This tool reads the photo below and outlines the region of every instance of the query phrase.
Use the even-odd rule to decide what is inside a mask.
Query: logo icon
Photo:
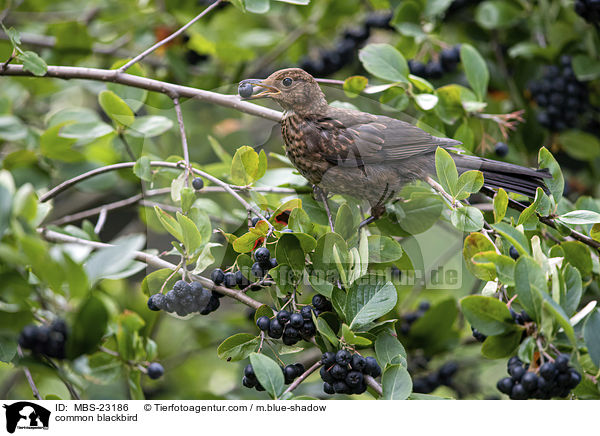
[[[50,416],[51,412],[43,407],[34,403],[23,401],[8,405],[4,405],[6,417],[6,428],[9,433],[14,433],[17,428],[22,429],[48,429]]]

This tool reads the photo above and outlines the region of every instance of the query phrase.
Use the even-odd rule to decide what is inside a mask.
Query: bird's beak
[[[262,79],[247,79],[240,82],[239,87],[239,93],[242,99],[246,100],[264,98],[274,96],[282,92],[278,89],[265,83]],[[252,93],[248,93],[250,89],[252,89]]]

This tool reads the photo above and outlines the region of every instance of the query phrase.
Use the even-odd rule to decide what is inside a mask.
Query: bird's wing
[[[330,108],[327,118],[320,121],[322,137],[331,137],[331,141],[323,147],[325,159],[339,166],[354,167],[369,164],[377,164],[394,163],[415,156],[435,152],[438,146],[453,147],[461,142],[446,138],[438,138],[411,124],[395,119],[383,116],[374,115],[362,112]]]

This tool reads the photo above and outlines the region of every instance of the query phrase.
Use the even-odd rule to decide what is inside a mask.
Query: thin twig
[[[242,292],[216,285],[211,280],[201,276],[191,274],[190,276],[196,281],[199,281],[202,285],[210,290],[215,290],[224,295],[232,298],[252,308],[257,309],[262,306],[262,303],[253,299]],[[111,247],[115,247],[115,245],[78,238],[46,229],[38,229],[41,236],[48,241],[60,243],[73,243],[88,246],[99,249]],[[173,264],[153,255],[139,251],[134,251],[134,259],[158,269],[176,269],[176,265]]]
[[[302,374],[284,391],[282,395],[286,394],[294,390],[295,389],[307,378],[321,366],[321,361],[319,360],[316,362]]]
[[[25,376],[32,391],[33,396],[38,400],[42,400],[42,398],[36,385],[34,381],[31,373],[27,366],[23,366],[22,368]],[[17,351],[19,355],[19,357],[23,358],[23,353],[21,348],[20,345],[17,345]]]
[[[201,18],[220,4],[222,0],[217,0],[209,6],[202,12],[189,22],[185,25],[169,36],[164,39],[160,41],[137,56],[118,69],[119,73],[123,73],[129,68],[140,61],[160,47],[172,40],[181,34],[187,29]]]
[[[174,84],[124,73],[118,74],[116,70],[112,70],[78,67],[56,66],[48,66],[45,76],[36,76],[24,69],[22,65],[8,65],[4,71],[0,72],[0,76],[52,77],[66,79],[84,79],[105,82],[110,82],[161,93],[170,96],[176,96],[188,98],[195,98],[252,115],[278,122],[282,120],[282,112],[270,109],[242,100],[236,95],[226,95],[199,89]]]
[[[381,396],[383,395],[382,388],[380,384],[372,377],[368,375],[365,375],[364,378],[366,382],[366,384],[374,390],[375,390],[378,395]]]
[[[106,221],[107,213],[106,209],[102,209],[99,214],[97,222],[95,228],[94,226],[94,231],[97,235],[101,232],[104,225]]]
[[[174,106],[179,127],[182,145],[182,149],[184,160],[186,165],[184,182],[186,187],[189,186],[189,174],[191,165],[190,164],[188,145],[186,136],[184,122],[179,99],[176,95],[175,97],[173,97]],[[212,5],[217,4],[220,0],[219,0]]]

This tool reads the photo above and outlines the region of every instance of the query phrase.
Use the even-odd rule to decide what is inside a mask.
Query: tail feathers
[[[460,155],[453,155],[459,173],[469,170],[477,170],[482,171],[484,178],[484,186],[491,188],[502,188],[508,191],[524,195],[530,197],[534,198],[538,187],[542,188],[544,192],[549,193],[549,191],[543,180],[543,179],[552,177],[547,169],[539,170],[508,163],[491,160],[474,156]]]

